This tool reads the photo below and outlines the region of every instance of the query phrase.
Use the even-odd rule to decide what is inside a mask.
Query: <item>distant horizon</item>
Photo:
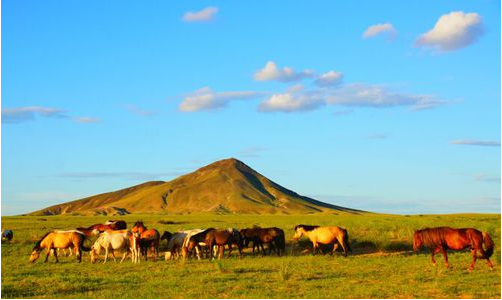
[[[326,202],[376,212],[409,214],[470,212],[477,213],[501,213],[501,1],[351,1],[283,2],[257,1],[249,5],[217,0],[201,3],[156,1],[124,2],[119,0],[74,2],[55,0],[2,1],[2,117],[1,216],[13,215],[155,179],[168,180],[225,157],[236,157],[269,178],[298,193]]]
[[[413,213],[409,213],[405,211],[399,212],[392,211],[392,208],[382,208],[382,211],[377,207],[371,209],[367,209],[362,207],[354,207],[353,203],[350,203],[352,197],[336,196],[311,195],[298,193],[301,195],[330,204],[352,209],[360,210],[371,213],[403,215],[418,215],[425,214],[429,215],[440,214],[442,215],[447,214],[500,214],[500,212],[486,212],[462,211],[454,212],[429,210],[421,211]],[[158,181],[167,182],[190,173],[182,174],[170,180],[166,180],[154,179],[110,190],[91,195],[84,196],[80,198],[70,199],[55,203],[50,204],[46,206],[37,208],[30,211],[20,213],[11,215],[1,215],[4,216],[15,216],[26,215],[35,211],[52,206],[77,200],[100,194],[116,191],[150,182]],[[253,167],[248,165],[245,161],[240,160],[233,157],[230,157],[215,161],[209,164],[211,164],[222,160],[235,159],[244,163],[254,169]],[[293,188],[285,186],[284,187],[296,192]],[[371,202],[367,199],[357,199],[362,201]],[[269,179],[280,185],[280,183],[270,178]],[[208,166],[204,165],[192,171]],[[193,212],[196,213],[210,213],[208,212]],[[238,213],[228,213],[231,214],[240,214]],[[266,178],[266,174],[263,174]]]

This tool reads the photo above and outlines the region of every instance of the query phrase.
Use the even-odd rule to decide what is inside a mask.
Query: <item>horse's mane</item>
[[[297,230],[298,228],[302,228],[306,231],[311,231],[321,226],[315,225],[298,225],[293,229]]]
[[[40,248],[40,245],[43,240],[51,233],[53,232],[51,231],[48,232],[44,235],[42,237],[39,241],[37,241],[32,251],[37,250],[41,249]]]
[[[443,246],[445,243],[445,231],[452,228],[446,227],[437,227],[435,228],[426,228],[419,230],[415,231],[415,235],[420,239],[425,246]]]

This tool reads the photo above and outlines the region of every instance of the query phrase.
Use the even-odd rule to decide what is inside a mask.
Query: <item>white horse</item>
[[[117,250],[122,250],[124,254],[120,262],[123,262],[127,255],[130,248],[130,242],[131,232],[127,230],[118,230],[116,231],[106,231],[101,234],[93,245],[91,249],[91,262],[95,263],[98,258],[102,248],[106,249],[105,250],[105,254],[104,263],[106,263],[108,256],[109,251],[111,250],[112,255],[115,262],[116,262],[116,259],[114,251]]]
[[[201,229],[193,229],[191,230],[179,231],[173,234],[173,235],[169,241],[167,246],[167,250],[165,253],[165,260],[169,260],[171,259],[178,258],[179,256],[180,251],[184,246],[188,236],[191,236],[195,234],[204,231]]]

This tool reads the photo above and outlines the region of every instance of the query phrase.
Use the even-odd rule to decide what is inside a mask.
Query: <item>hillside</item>
[[[75,214],[102,214],[109,215],[152,212],[189,213],[194,212],[206,212],[252,214],[298,214],[341,211],[354,213],[359,211],[321,202],[314,199],[302,196],[271,181],[242,162],[232,158],[218,161],[168,182],[158,181],[153,181],[112,192],[97,195],[49,207],[32,213],[36,215]]]

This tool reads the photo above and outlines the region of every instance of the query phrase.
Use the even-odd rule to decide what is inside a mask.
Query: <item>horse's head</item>
[[[165,231],[161,237],[161,241],[162,240],[166,239],[168,241],[172,238],[173,234],[167,231]]]
[[[92,246],[90,253],[90,255],[91,263],[95,263],[97,261],[98,255],[98,254],[95,248],[93,247]]]
[[[418,251],[420,250],[423,244],[423,242],[420,231],[415,231],[413,238],[413,251],[417,252]]]
[[[302,225],[298,225],[294,227],[295,233],[293,239],[293,240],[297,241],[298,240],[302,237],[305,231]]]
[[[33,249],[33,250],[30,256],[29,262],[32,263],[36,261],[40,256],[41,249]]]
[[[137,221],[134,225],[132,229],[132,232],[137,232],[141,233],[147,229],[144,225],[142,221]]]

